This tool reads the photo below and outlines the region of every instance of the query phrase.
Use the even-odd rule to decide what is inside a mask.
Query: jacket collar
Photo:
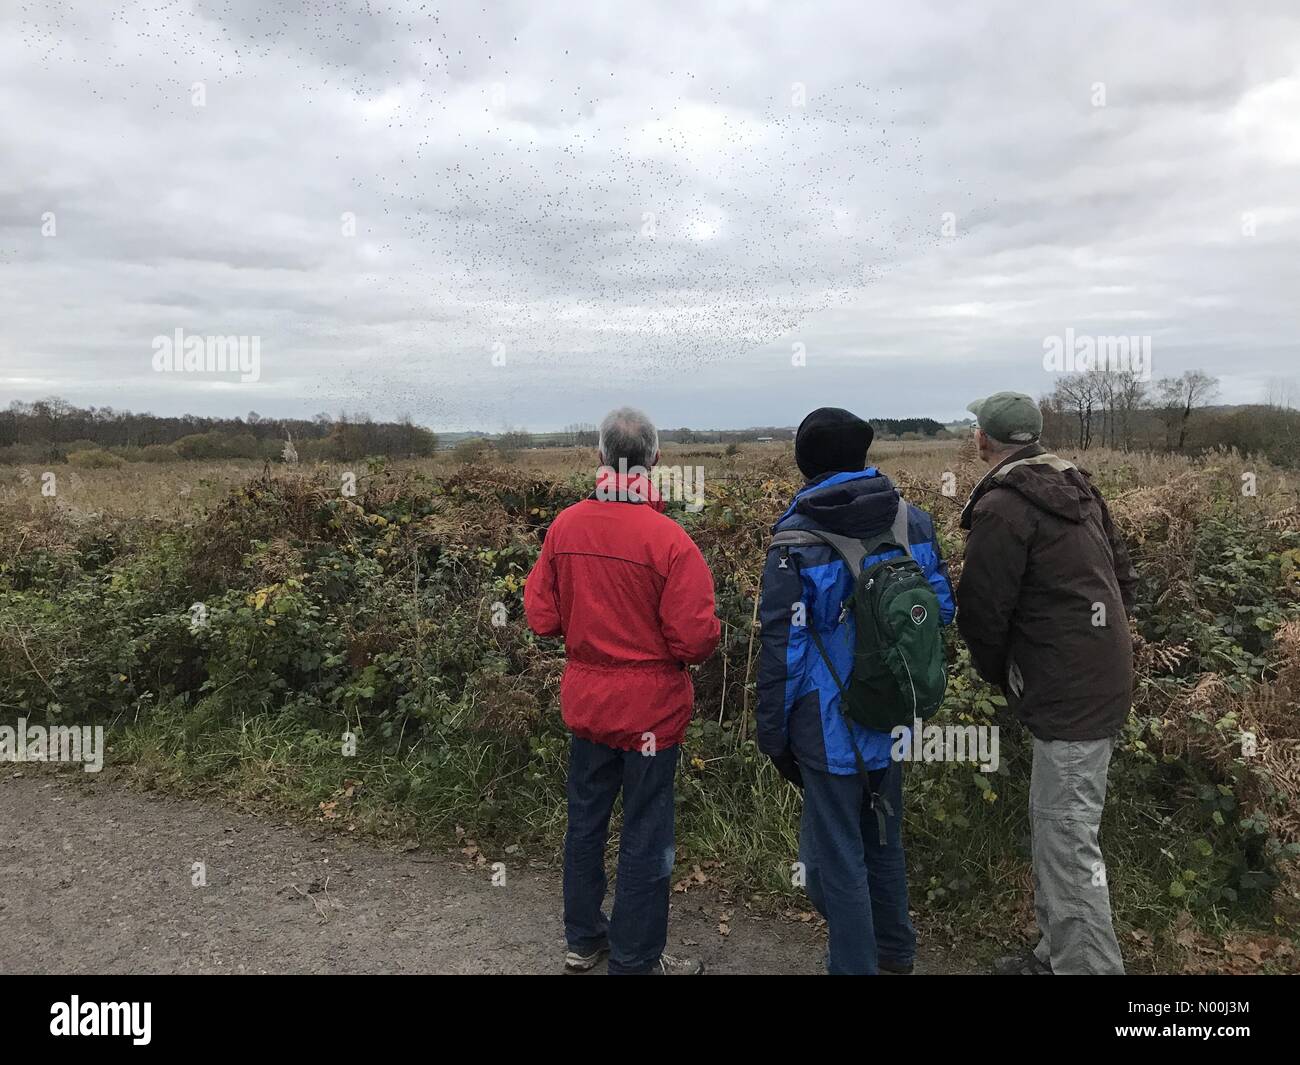
[[[642,473],[621,473],[610,466],[602,466],[597,473],[595,489],[589,498],[603,502],[620,502],[649,505],[658,512],[664,512],[665,504],[652,478]]]
[[[1011,453],[986,474],[976,486],[962,512],[960,525],[964,529],[970,529],[975,504],[982,495],[1006,479],[1012,471],[1022,467],[1046,466],[1059,473],[1077,469],[1074,463],[1061,458],[1036,443]],[[1040,507],[1057,513],[1072,520],[1078,520],[1078,496],[1074,494],[1069,501],[1062,498],[1053,499],[1041,492],[1025,492],[1023,485],[1027,482],[1020,482],[1016,486]]]
[[[962,529],[970,530],[973,508],[978,501],[996,482],[1010,465],[1041,455],[1047,455],[1046,450],[1038,442],[1034,442],[1007,455],[985,474],[975,486],[962,511],[959,524]]]

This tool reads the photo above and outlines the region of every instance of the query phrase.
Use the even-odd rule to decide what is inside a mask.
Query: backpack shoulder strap
[[[825,544],[831,547],[845,563],[855,581],[862,570],[862,564],[868,553],[863,542],[853,538],[822,531],[806,530],[792,530],[776,533],[769,544],[769,549],[775,547],[817,544]]]
[[[908,531],[909,517],[909,504],[900,497],[895,517],[889,530],[870,538],[864,542],[864,556],[875,554],[882,547],[893,544],[903,550],[908,557],[912,557],[911,545]]]
[[[768,551],[775,547],[813,544],[822,542],[819,536],[804,530],[789,530],[775,533],[769,543]]]
[[[910,507],[906,500],[900,497],[899,504],[891,532],[896,537],[895,541],[905,552],[909,557],[912,555],[909,531]]]

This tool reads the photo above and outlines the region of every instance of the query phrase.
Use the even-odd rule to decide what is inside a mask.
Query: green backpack
[[[841,622],[852,609],[857,626],[851,676],[846,687],[834,668],[813,619],[807,619],[811,636],[841,695],[841,710],[848,718],[871,729],[887,733],[899,725],[911,726],[915,719],[927,720],[938,710],[947,687],[939,602],[918,563],[911,557],[907,526],[908,504],[900,498],[898,515],[891,529],[865,541],[817,530],[801,530],[776,533],[770,546],[783,548],[783,558],[788,556],[788,546],[825,542],[841,557],[853,578],[853,590],[840,609]],[[904,552],[862,569],[865,559],[887,547],[898,547]]]

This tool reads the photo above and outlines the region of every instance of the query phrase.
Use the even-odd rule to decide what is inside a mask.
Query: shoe
[[[680,958],[664,953],[649,971],[649,975],[701,975],[706,970],[703,961],[697,958]]]
[[[894,975],[913,975],[914,965],[913,961],[901,962],[882,958],[878,960],[878,969],[880,973]]]
[[[564,973],[569,974],[578,974],[587,973],[597,965],[609,954],[609,948],[606,943],[586,955],[572,950],[567,952],[564,961]]]
[[[1051,967],[1040,961],[1034,953],[1030,952],[1026,954],[1005,956],[996,960],[993,965],[993,975],[1053,975]]]

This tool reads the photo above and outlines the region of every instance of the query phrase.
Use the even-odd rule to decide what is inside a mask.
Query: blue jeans
[[[671,877],[675,856],[674,815],[674,780],[679,750],[676,744],[647,757],[638,750],[623,751],[576,737],[572,739],[567,789],[568,811],[564,863],[564,919],[568,949],[586,955],[608,943],[610,975],[646,973],[662,955],[666,943]],[[612,809],[621,789],[623,796],[623,817],[612,919],[607,919],[602,910],[606,893],[605,852]]]
[[[828,973],[877,975],[879,958],[901,965],[913,962],[916,936],[909,917],[905,857],[901,836],[902,765],[894,761],[888,768],[870,773],[872,783],[893,812],[884,814],[885,843],[881,845],[880,824],[870,802],[870,794],[859,775],[836,775],[803,767],[804,796],[800,835],[800,859],[805,869],[807,894],[829,925]]]

